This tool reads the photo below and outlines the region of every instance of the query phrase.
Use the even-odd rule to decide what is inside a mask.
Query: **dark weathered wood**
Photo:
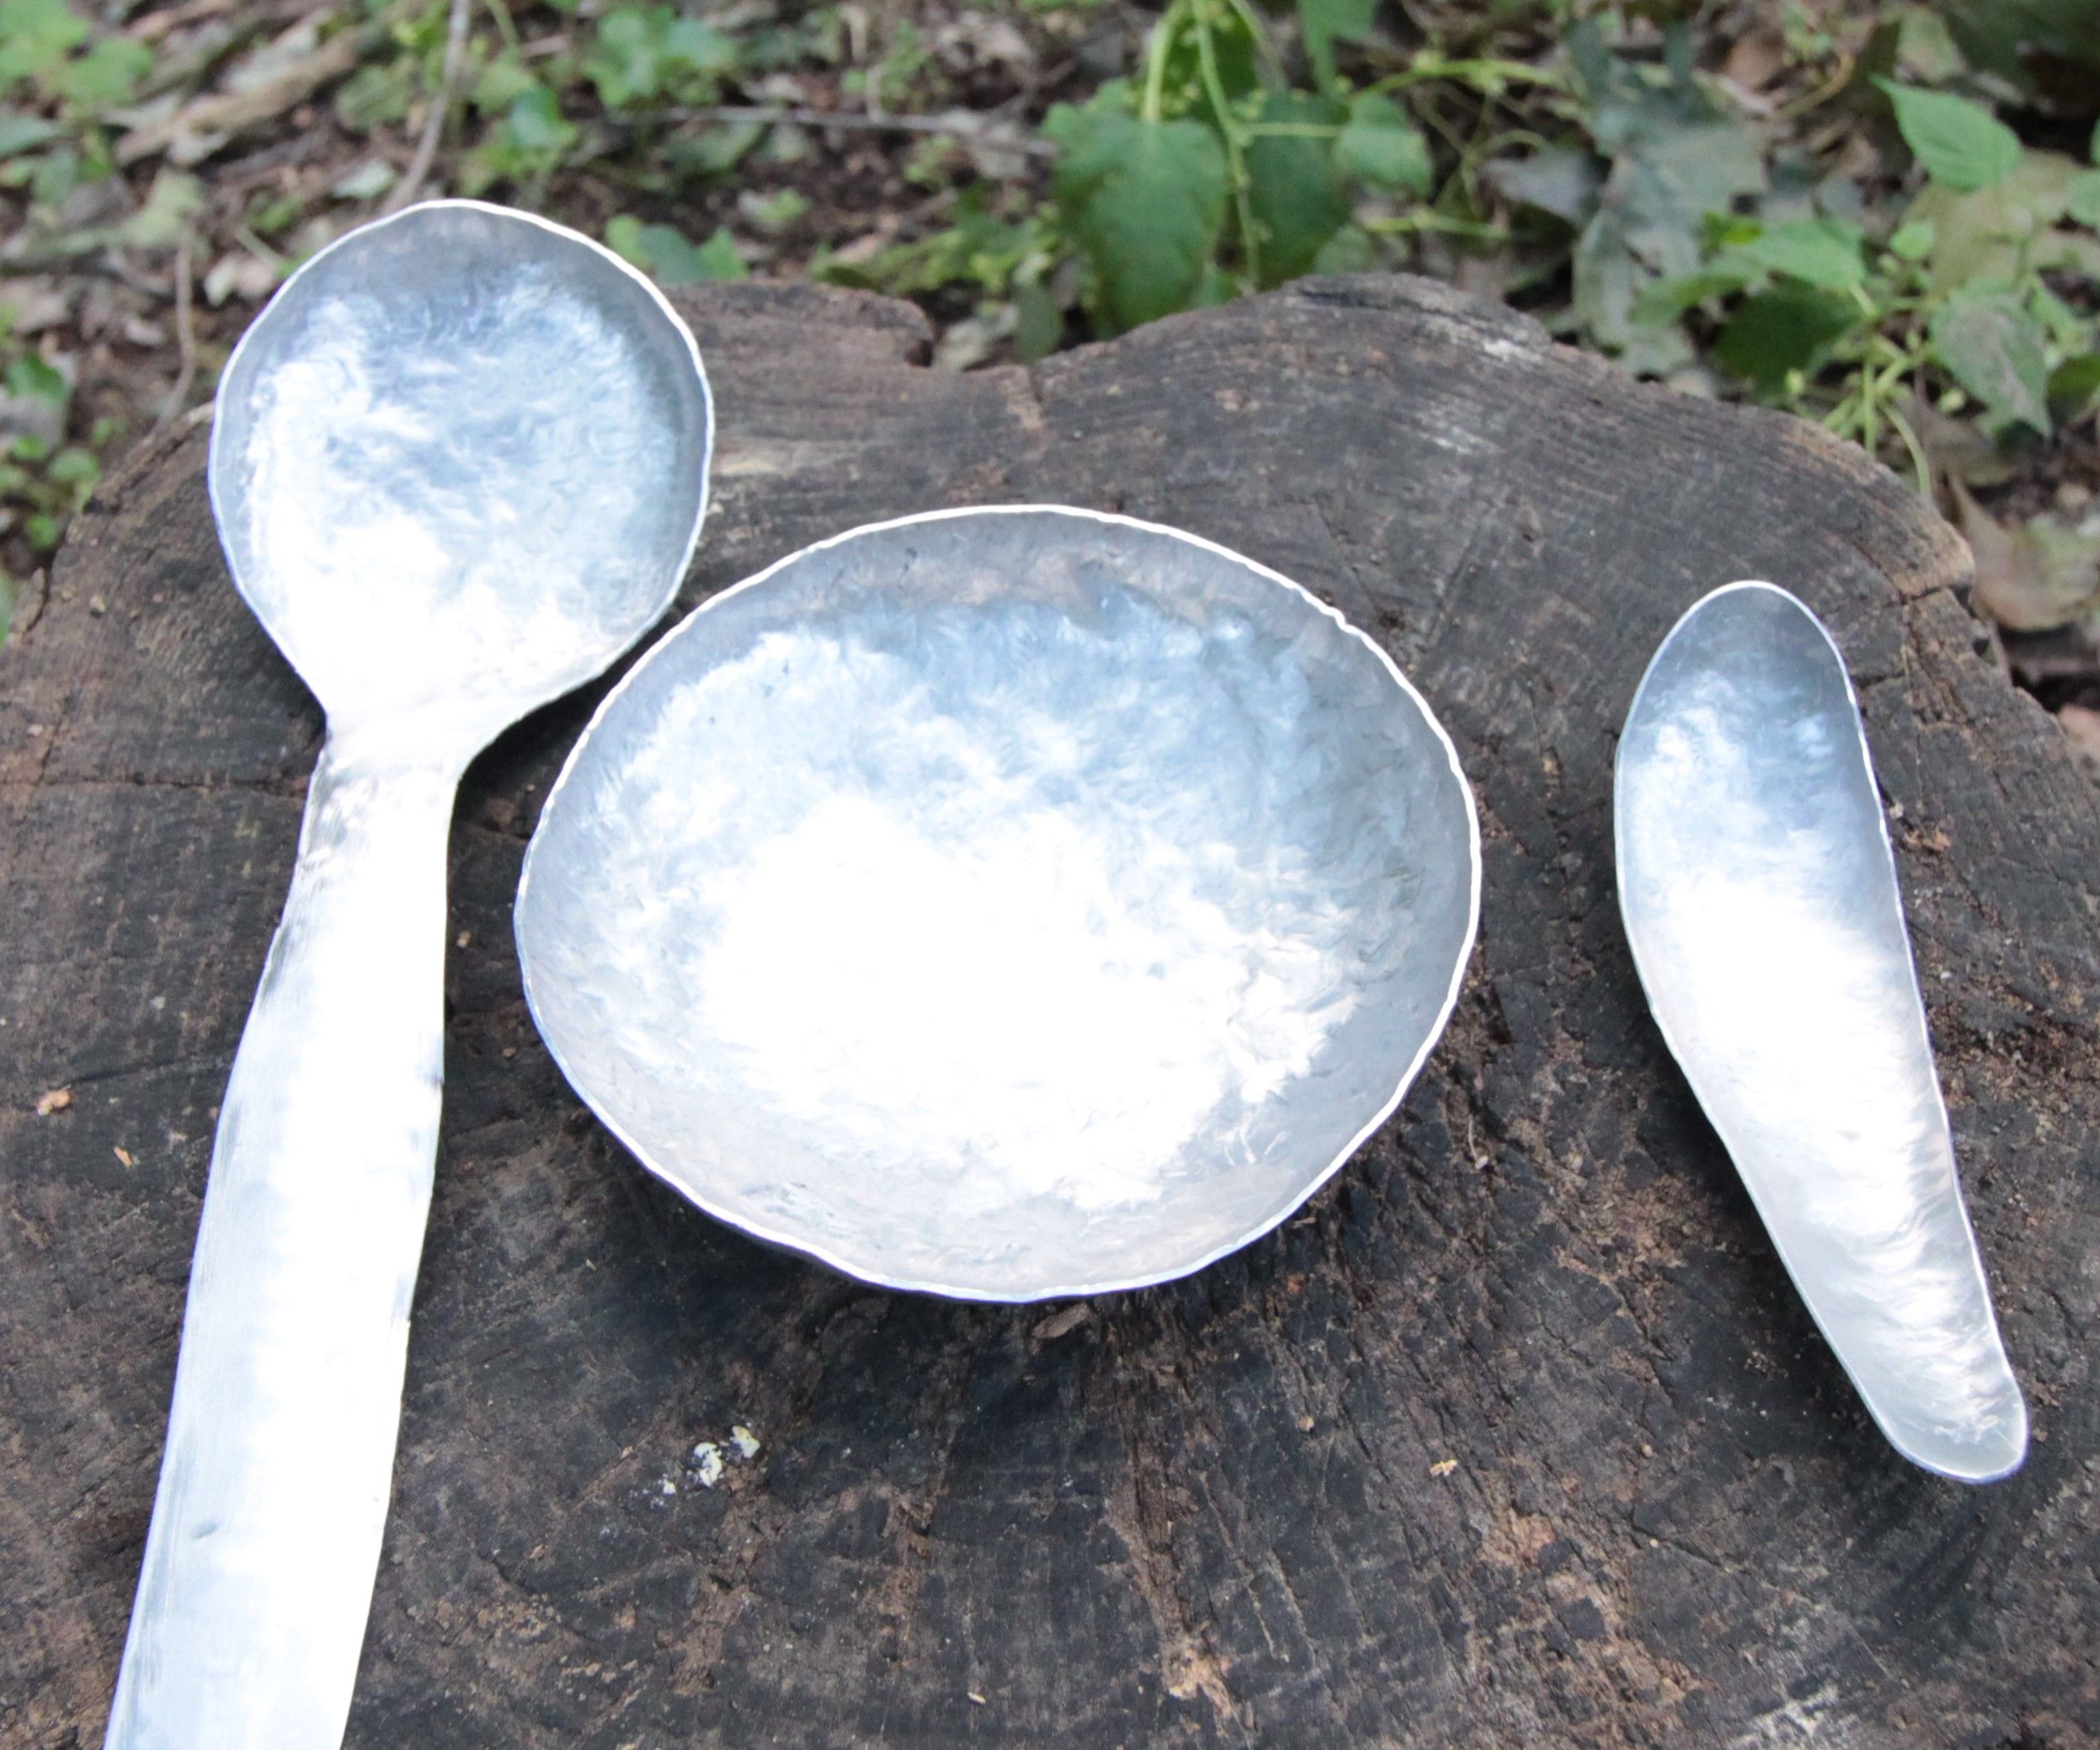
[[[2093,1374],[2100,1116],[2100,810],[2041,713],[2006,686],[1964,606],[1964,552],[1894,480],[1799,424],[1640,389],[1506,315],[1419,282],[1318,281],[1021,370],[937,375],[909,308],[817,291],[739,286],[687,297],[720,395],[719,492],[688,600],[855,522],[954,502],[1065,499],[1184,525],[1298,577],[1387,642],[1449,723],[1482,800],[1487,870],[1483,943],[1452,1030],[1400,1113],[1302,1219],[1190,1283],[1098,1303],[1085,1321],[890,1296],[755,1247],[693,1213],[627,1161],[558,1081],[521,1006],[507,918],[525,835],[589,696],[513,732],[469,774],[456,835],[446,1132],[416,1324],[395,1504],[350,1741],[370,1750],[786,1745],[1633,1745],[2073,1746],[2100,1739],[2100,1464]],[[214,1111],[285,882],[318,717],[223,580],[194,434],[125,473],[87,514],[0,674],[0,1742],[42,1750],[98,1743],[149,1505]],[[1608,781],[1615,730],[1655,641],[1698,593],[1745,574],[1788,582],[1829,618],[1857,675],[1886,790],[1974,1213],[2037,1422],[2033,1459],[2011,1483],[1969,1491],[1909,1469],[1877,1438],[1798,1301],[1642,1005],[1612,903]],[[764,1443],[709,1491],[687,1475],[687,1455],[741,1423]]]

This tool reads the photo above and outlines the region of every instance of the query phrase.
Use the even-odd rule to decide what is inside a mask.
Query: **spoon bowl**
[[[1261,1235],[1292,1213],[1391,1113],[1450,1014],[1477,925],[1479,840],[1471,795],[1446,733],[1383,652],[1303,590],[1250,561],[1177,531],[1087,511],[1017,507],[936,514],[858,530],[796,555],[706,604],[654,648],[605,702],[551,794],[529,851],[515,915],[529,1002],[552,1052],[578,1091],[649,1168],[721,1219],[875,1283],[971,1299],[1023,1300],[1133,1287],[1186,1273]]]
[[[1636,694],[1617,755],[1615,815],[1621,910],[1641,980],[1662,1032],[1723,1139],[1805,1303],[1892,1445],[1919,1465],[1962,1481],[1988,1481],[2017,1470],[2027,1450],[2028,1412],[2001,1341],[1980,1254],[1964,1204],[1878,787],[1849,679],[1834,641],[1800,600],[1769,584],[1744,581],[1714,591],[1691,607],[1659,648]]]
[[[333,732],[367,734],[390,724],[425,745],[434,732],[471,751],[521,713],[593,676],[665,611],[697,537],[713,427],[694,339],[653,286],[610,253],[532,216],[465,200],[421,205],[352,233],[302,267],[236,347],[222,380],[208,465],[211,500],[236,586],[327,709]]]

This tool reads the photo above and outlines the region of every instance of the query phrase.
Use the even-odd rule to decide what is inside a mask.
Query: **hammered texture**
[[[450,201],[409,210],[322,259],[285,288],[238,349],[222,384],[211,453],[214,503],[236,584],[326,707],[333,729],[441,717],[476,745],[528,708],[593,676],[662,613],[692,542],[705,493],[710,409],[691,341],[648,284],[603,252],[519,216]]]
[[[1025,1299],[1151,1281],[1193,1268],[1280,1221],[1388,1113],[1447,1016],[1474,929],[1478,851],[1470,797],[1443,733],[1380,652],[1303,591],[1223,551],[1165,530],[1089,514],[1034,509],[920,518],[843,536],[710,602],[650,654],[602,709],[543,814],[520,890],[519,940],[536,1018],[573,1084],[649,1166],[707,1209],[871,1279],[970,1297]]]
[[[692,337],[648,282],[592,242],[527,216],[446,201],[410,210],[349,233],[296,273],[243,339],[219,387],[208,481],[224,547],[242,593],[327,708],[328,737],[307,794],[296,869],[216,1120],[158,1489],[104,1750],[328,1750],[344,1733],[386,1518],[414,1290],[439,1142],[448,830],[461,769],[494,732],[603,667],[669,605],[698,532],[712,429],[707,389]]]
[[[2025,1455],[2026,1411],[2004,1353],[1960,1190],[1878,792],[1843,661],[1818,621],[1789,594],[1755,583],[1719,590],[1694,607],[1664,643],[1634,703],[1618,755],[1617,808],[1622,906],[1644,985],[1666,1038],[1729,1149],[1808,1306],[1893,1443],[1927,1468],[1975,1481],[2005,1474]]]

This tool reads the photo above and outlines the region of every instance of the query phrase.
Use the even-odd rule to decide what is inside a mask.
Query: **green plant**
[[[16,341],[0,327],[0,358],[4,358],[3,381],[12,430],[0,450],[0,539],[19,539],[34,563],[41,563],[57,546],[70,517],[89,499],[102,474],[99,454],[115,434],[113,424],[98,421],[81,444],[64,442],[73,389],[67,376],[33,348]],[[19,580],[0,564],[0,643],[8,637]]]
[[[56,215],[76,190],[115,174],[108,126],[109,113],[136,96],[152,67],[151,49],[130,37],[97,29],[64,0],[0,0],[0,194],[15,201],[20,224],[13,251],[18,259],[72,259],[112,244],[147,250],[172,246],[188,215],[194,184],[180,176],[154,183],[145,202],[125,220],[63,232]],[[0,425],[0,643],[8,636],[18,584],[12,568],[40,563],[56,546],[71,516],[89,497],[102,472],[100,456],[115,432],[114,422],[99,421],[72,441],[73,386],[70,364],[15,336],[13,309],[0,304],[0,370],[5,380]]]
[[[1336,70],[1335,40],[1364,34],[1374,9],[1362,0],[1300,0],[1298,25],[1315,83],[1309,89],[1293,87],[1266,18],[1245,0],[1171,0],[1154,29],[1141,80],[1110,82],[1083,104],[1058,106],[1046,117],[1042,131],[1062,149],[1052,188],[1056,246],[1083,266],[1082,297],[1097,328],[1111,333],[1157,317],[1276,284],[1314,269],[1371,266],[1381,258],[1377,239],[1427,229],[1481,232],[1461,195],[1451,211],[1431,201],[1440,179],[1426,135],[1404,101],[1408,88],[1438,78],[1496,91],[1511,83],[1551,85],[1554,77],[1525,63],[1420,56],[1405,71],[1353,88]]]
[[[12,97],[26,83],[58,104],[66,120],[77,125],[90,121],[102,111],[130,98],[152,67],[152,51],[143,44],[125,35],[99,34],[64,0],[0,0],[0,98]]]
[[[109,179],[115,172],[107,123],[109,113],[135,98],[152,68],[152,52],[144,44],[106,30],[99,33],[65,0],[0,0],[0,191],[15,191],[24,199],[24,237],[63,250],[70,241],[53,235],[57,210],[77,188]]]
[[[1894,225],[1876,242],[1863,223],[1826,211],[1787,220],[1709,214],[1697,265],[1647,289],[1635,317],[1660,323],[1696,309],[1708,326],[1711,358],[1765,399],[1819,414],[1829,428],[1875,451],[1892,435],[1907,453],[1921,490],[1929,494],[1932,471],[1909,409],[1927,402],[1943,413],[1972,412],[1991,435],[2048,435],[2058,420],[2083,412],[2100,381],[2094,319],[2051,288],[2050,274],[2100,280],[2100,240],[2090,229],[2100,213],[2100,173],[2055,153],[2028,150],[1980,104],[1883,82],[1899,129],[1927,179]]]
[[[2091,413],[2099,387],[2100,168],[2020,140],[2089,110],[2100,42],[2087,0],[1904,0],[1874,13],[1788,1],[1759,20],[1641,0],[1505,0],[1473,8],[1372,0],[1154,0],[1143,49],[1121,77],[1074,90],[1072,45],[1099,33],[1116,0],[964,0],[907,15],[828,3],[706,10],[659,0],[369,0],[283,35],[245,3],[214,9],[180,53],[144,45],[179,8],[108,21],[77,0],[0,0],[0,201],[11,221],[10,267],[125,284],[131,331],[170,333],[173,287],[192,272],[200,312],[266,291],[274,276],[414,183],[545,208],[587,225],[664,285],[792,271],[920,298],[941,326],[942,364],[1023,356],[1319,272],[1407,267],[1492,289],[1636,372],[1804,412],[1924,476],[1953,439],[2031,446]],[[44,308],[35,347],[0,341],[0,366],[19,366],[0,483],[0,547],[17,572],[34,565],[86,488],[104,439],[51,385],[108,360]],[[163,118],[269,84],[302,56],[330,61],[325,85],[287,84],[283,118],[323,101],[349,157],[212,194],[221,157],[195,158]],[[1006,55],[1026,35],[1009,104],[986,96],[984,42]],[[189,393],[208,388],[224,325],[184,353]],[[1760,93],[1740,83],[1745,32],[1763,37]],[[1067,96],[1032,125],[1026,105],[1046,86]]]
[[[668,286],[744,279],[749,271],[736,241],[726,227],[718,228],[704,243],[696,245],[674,226],[645,223],[625,215],[615,217],[606,227],[605,243],[625,259]]]

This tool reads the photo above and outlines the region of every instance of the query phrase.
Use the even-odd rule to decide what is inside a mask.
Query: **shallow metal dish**
[[[1480,861],[1474,803],[1450,741],[1420,697],[1376,645],[1297,585],[1234,553],[1175,531],[1086,511],[1020,507],[933,514],[855,531],[791,557],[703,606],[637,665],[602,706],[551,794],[526,858],[515,920],[528,1000],[555,1057],[584,1099],[648,1167],[717,1217],[877,1283],[979,1299],[1022,1300],[1135,1287],[1190,1272],[1267,1231],[1302,1203],[1393,1111],[1450,1015],[1477,925]]]

